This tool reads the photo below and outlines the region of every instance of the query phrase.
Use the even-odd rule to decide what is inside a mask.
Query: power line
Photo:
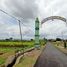
[[[18,19],[8,13],[1,9],[0,10],[0,11],[4,13],[13,18],[16,20],[18,20]]]
[[[32,33],[32,30],[29,26],[27,29],[31,30],[29,32],[31,31]],[[22,23],[25,27],[26,27],[28,26]]]
[[[20,20],[19,20],[6,12],[0,9],[0,11],[4,13],[13,18],[16,20],[18,20],[19,24],[19,28],[20,32],[21,42],[22,40],[22,36],[21,27]]]
[[[22,36],[21,25],[20,23],[21,21],[11,15],[4,11],[0,9],[0,11],[8,15],[16,20],[18,20],[19,24],[19,28],[20,32],[21,42],[22,40]],[[24,45],[23,47],[23,57],[24,55]]]
[[[13,18],[16,20],[18,20],[19,24],[20,36],[21,42],[22,40],[22,33],[21,29],[22,31],[21,24],[21,23],[26,27],[28,26],[26,25],[25,24],[21,22],[21,20],[18,19],[11,15],[5,11],[0,9],[0,11]],[[29,32],[32,32],[32,30],[29,26],[27,29],[29,29]],[[22,17],[22,19],[23,19],[23,18]]]
[[[25,24],[21,22],[26,28],[28,26],[26,25]],[[32,30],[31,27],[29,27],[27,28],[31,31]],[[21,18],[22,20],[24,19],[22,18]]]
[[[17,20],[22,23],[26,28],[28,26],[24,24],[18,19],[8,13],[1,9],[0,10],[0,11],[4,13],[13,18],[16,20]],[[30,26],[28,29],[31,30]]]
[[[22,34],[21,27],[21,23],[20,22],[22,21],[13,16],[3,10],[0,9],[0,11],[13,18],[16,20],[18,20],[19,24],[19,27],[21,40],[22,42]],[[23,47],[23,57],[24,55],[24,45]],[[25,27],[26,27],[26,25],[22,23]],[[31,30],[30,27],[29,30]],[[27,29],[28,29],[28,28],[27,27]]]

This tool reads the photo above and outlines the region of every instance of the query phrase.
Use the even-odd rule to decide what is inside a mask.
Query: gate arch
[[[67,19],[63,17],[59,16],[52,16],[48,17],[41,21],[41,24],[45,23],[47,21],[56,19],[61,20],[67,24]],[[64,44],[64,48],[66,48],[66,42],[67,41],[63,40]]]
[[[59,16],[51,16],[49,17],[48,17],[42,20],[41,23],[42,24],[46,22],[47,21],[56,19],[61,20],[65,22],[67,22],[66,18]]]

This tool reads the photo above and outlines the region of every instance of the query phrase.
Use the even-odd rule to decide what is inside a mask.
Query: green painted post
[[[36,18],[35,23],[35,47],[38,48],[40,47],[39,38],[39,20],[40,19]]]

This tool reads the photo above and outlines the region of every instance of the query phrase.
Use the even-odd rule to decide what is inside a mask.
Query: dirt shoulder
[[[26,53],[25,54],[23,58],[21,58],[21,59],[19,63],[20,64],[18,64],[13,67],[33,67],[37,59],[40,55],[44,47],[43,47],[39,50],[36,49],[30,52]]]

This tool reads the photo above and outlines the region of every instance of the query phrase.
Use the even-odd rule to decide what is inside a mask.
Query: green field
[[[1,45],[4,46],[2,45],[7,46],[15,46],[20,45],[18,46],[23,45],[34,45],[35,43],[35,41],[0,41],[0,47]],[[42,40],[40,40],[40,44],[42,45],[43,44],[47,42],[43,40]]]
[[[15,41],[0,41],[0,65],[4,63],[5,63],[5,62],[9,55],[10,56],[14,54],[16,53],[14,52],[21,51],[24,49],[25,50],[35,46],[35,42],[33,41],[21,41],[23,42],[17,41],[19,42]],[[40,45],[44,45],[46,42],[44,40],[40,40]],[[17,47],[17,46],[21,46],[22,47]],[[23,47],[23,45],[24,45],[24,46]],[[8,48],[8,46],[9,46],[9,47]],[[11,46],[12,46],[12,47],[11,48]]]
[[[20,42],[13,42],[9,41],[11,42],[0,42],[0,65],[4,63],[5,63],[5,62],[8,57],[9,56],[10,56],[14,54],[16,53],[14,52],[21,51],[24,49],[25,51],[25,49],[33,47],[34,43],[35,42],[30,41]],[[16,47],[16,46],[20,45],[22,47]],[[23,46],[24,44],[24,48]],[[14,45],[15,47],[13,47]],[[5,48],[5,46],[6,46],[6,47]],[[8,48],[8,46],[9,46],[9,47]],[[12,47],[11,48],[11,46],[12,46]]]
[[[15,54],[16,51],[21,50],[23,49],[21,48],[10,48],[6,47],[8,48],[3,47],[5,48],[0,48],[0,65],[4,63],[5,63],[6,59],[10,56]]]
[[[4,46],[2,45],[7,46],[16,46],[19,45],[17,46],[23,45],[21,46],[26,45],[33,45],[34,43],[34,41],[30,41],[20,42],[14,42],[8,41],[10,42],[0,42],[0,47],[1,45]]]

